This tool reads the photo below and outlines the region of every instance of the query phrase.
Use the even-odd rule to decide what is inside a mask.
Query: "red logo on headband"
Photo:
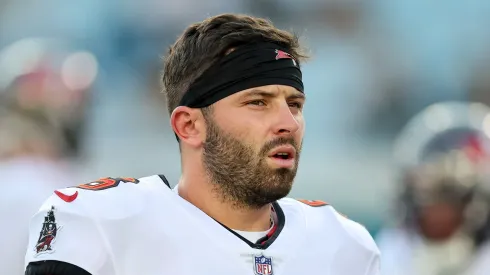
[[[296,66],[296,62],[292,56],[290,54],[283,51],[279,50],[276,49],[275,51],[276,55],[275,59],[277,60],[282,59],[291,59],[294,65],[295,66]]]

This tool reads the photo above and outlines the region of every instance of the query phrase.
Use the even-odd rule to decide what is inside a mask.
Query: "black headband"
[[[304,92],[301,71],[297,62],[285,49],[275,44],[269,43],[255,43],[238,47],[237,49],[222,58],[218,63],[211,67],[193,83],[192,83],[180,102],[179,106],[187,106],[193,108],[201,108],[206,107],[228,96],[240,91],[251,88],[268,85],[286,85],[294,88],[301,92]]]

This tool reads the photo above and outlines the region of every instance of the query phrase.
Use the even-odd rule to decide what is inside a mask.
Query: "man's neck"
[[[181,179],[178,188],[178,195],[191,203],[212,218],[231,229],[243,231],[264,231],[270,229],[271,206],[267,205],[257,209],[253,209],[244,207],[239,207],[219,197],[221,195],[215,190],[213,190],[211,183],[203,182],[192,182],[187,179]]]

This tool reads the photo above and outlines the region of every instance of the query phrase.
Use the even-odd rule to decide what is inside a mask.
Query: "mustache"
[[[262,148],[260,154],[262,155],[266,155],[269,151],[278,146],[283,145],[290,145],[294,147],[296,151],[296,155],[299,155],[301,149],[297,142],[291,137],[281,137],[270,141],[265,144]]]

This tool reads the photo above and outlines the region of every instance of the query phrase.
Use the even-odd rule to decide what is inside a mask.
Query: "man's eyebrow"
[[[245,94],[244,97],[260,96],[264,97],[269,98],[277,96],[277,93],[273,92],[270,92],[258,89],[253,89]],[[305,95],[302,93],[298,92],[291,95],[287,96],[288,99],[305,99]]]
[[[306,98],[305,94],[301,93],[295,93],[292,95],[288,96],[288,99],[304,99],[302,100],[306,99]]]
[[[245,97],[256,96],[269,97],[273,97],[277,95],[275,93],[262,90],[258,89],[254,89],[248,92],[244,95]]]

